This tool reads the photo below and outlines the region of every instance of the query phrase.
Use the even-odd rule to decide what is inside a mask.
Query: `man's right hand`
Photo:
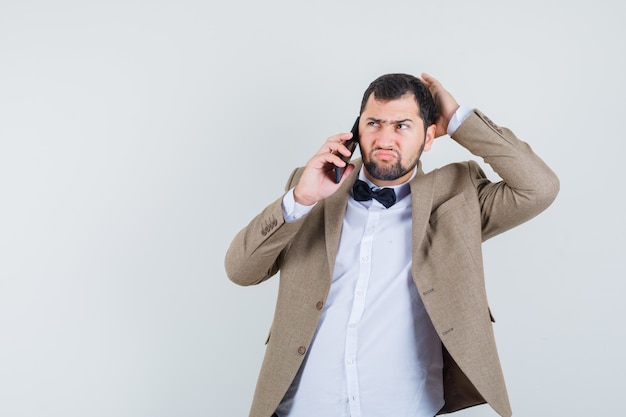
[[[343,162],[337,154],[338,153],[346,156],[350,156],[350,152],[343,143],[352,137],[352,133],[342,133],[328,138],[324,144],[314,156],[307,162],[302,175],[294,190],[294,198],[297,203],[302,205],[309,206],[314,204],[330,196],[335,192],[354,169],[354,165]],[[347,166],[344,174],[339,184],[335,183],[334,178],[334,166],[342,167]]]

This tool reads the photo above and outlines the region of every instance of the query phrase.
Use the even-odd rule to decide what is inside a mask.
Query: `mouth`
[[[395,151],[391,150],[379,149],[372,151],[372,157],[378,159],[382,161],[388,161],[393,160],[398,158],[398,156]]]

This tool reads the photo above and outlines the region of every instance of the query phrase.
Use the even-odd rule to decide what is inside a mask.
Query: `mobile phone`
[[[337,154],[344,162],[348,163],[357,147],[359,140],[359,136],[358,129],[360,117],[357,117],[355,121],[351,130],[352,138],[344,142],[344,144],[350,152],[350,156],[345,156],[342,154]],[[342,177],[346,167],[339,167],[335,166],[334,169],[335,179],[334,177],[335,183],[339,183]]]

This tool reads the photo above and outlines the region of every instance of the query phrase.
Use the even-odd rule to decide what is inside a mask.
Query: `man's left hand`
[[[448,124],[455,113],[460,106],[454,98],[441,84],[438,80],[426,73],[422,73],[421,78],[426,86],[428,87],[438,106],[439,110],[439,116],[435,123],[437,127],[435,137],[439,137],[447,134]]]

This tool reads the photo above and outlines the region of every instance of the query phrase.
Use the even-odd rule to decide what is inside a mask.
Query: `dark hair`
[[[398,99],[408,93],[413,94],[417,103],[425,128],[435,123],[438,116],[438,109],[435,101],[429,90],[420,79],[412,75],[396,73],[383,75],[379,77],[371,83],[364,93],[360,110],[361,115],[371,94],[378,100],[387,101]]]

